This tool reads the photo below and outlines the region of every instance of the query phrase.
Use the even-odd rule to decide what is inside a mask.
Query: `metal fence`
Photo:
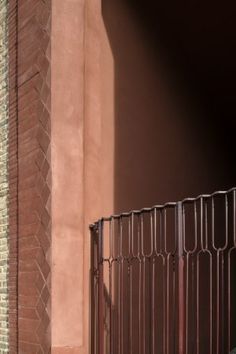
[[[90,317],[91,333],[91,354],[228,354],[236,347],[236,280],[236,241],[236,188],[227,191],[221,191],[208,195],[202,195],[195,198],[188,198],[180,202],[168,203],[105,218],[90,226],[91,234],[91,311]]]

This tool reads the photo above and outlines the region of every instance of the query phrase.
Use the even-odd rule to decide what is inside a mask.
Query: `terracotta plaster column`
[[[83,171],[84,155],[83,151],[84,89],[84,0],[53,0],[52,5],[52,129],[52,254],[52,320],[51,324],[52,336],[52,353],[82,353],[83,343],[83,251],[84,244],[83,235]]]
[[[101,1],[93,0],[53,0],[52,5],[52,325],[52,353],[89,353],[89,245],[90,241],[89,224],[102,215],[113,211],[114,129],[114,75],[113,58],[102,17],[102,10]]]

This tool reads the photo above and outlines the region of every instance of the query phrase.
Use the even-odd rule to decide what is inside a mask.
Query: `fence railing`
[[[187,198],[180,202],[169,203],[104,218],[90,226],[91,234],[91,312],[90,316],[91,332],[91,354],[226,354],[231,352],[236,346],[236,188],[226,191],[221,191],[208,195],[202,195],[195,198]]]

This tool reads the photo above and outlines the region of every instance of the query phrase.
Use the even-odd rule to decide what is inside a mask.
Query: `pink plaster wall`
[[[101,0],[88,0],[86,4],[86,34],[85,39],[86,58],[85,71],[85,97],[84,154],[85,158],[84,171],[84,189],[85,193],[84,216],[84,238],[85,242],[84,255],[84,297],[85,301],[84,316],[84,323],[85,335],[84,339],[85,351],[88,354],[89,330],[89,318],[88,314],[89,302],[89,263],[90,237],[88,227],[90,223],[95,221],[103,215],[113,213],[114,209],[114,174],[115,138],[115,117],[114,106],[115,108],[114,64],[113,55],[101,13]]]
[[[83,342],[83,249],[84,245],[83,224],[83,166],[84,162],[83,155],[83,135],[84,107],[83,103],[84,61],[84,0],[53,0],[52,5],[52,129],[52,266],[52,347],[54,353],[67,352],[77,352],[74,348],[82,346]]]
[[[57,354],[64,353],[88,353],[89,313],[89,243],[90,237],[88,225],[102,215],[113,212],[114,197],[114,69],[112,53],[106,33],[101,14],[101,2],[96,0],[88,0],[85,7],[83,0],[72,0],[62,1],[54,0],[52,16],[52,193],[52,329],[52,351]]]

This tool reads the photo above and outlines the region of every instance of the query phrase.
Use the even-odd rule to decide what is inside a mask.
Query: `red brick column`
[[[16,0],[9,0],[9,20],[8,27],[9,39],[8,43],[9,49],[9,156],[8,167],[9,189],[9,278],[8,282],[9,300],[9,349],[10,353],[17,353],[18,345],[18,314],[17,310],[18,306],[17,295],[18,276],[17,278],[18,266],[18,201],[17,197],[18,187],[18,159],[17,108],[17,5]]]
[[[24,0],[18,1],[10,0],[9,22],[10,26],[9,36],[12,46],[10,50],[10,69],[12,76],[10,83],[10,125],[10,192],[11,207],[10,230],[11,259],[10,272],[10,279],[12,279],[12,289],[10,295],[12,299],[11,311],[12,323],[10,338],[12,353],[16,352],[16,345],[18,341],[18,353],[46,353],[50,352],[50,259],[50,162],[50,33],[51,5],[50,0]],[[14,315],[14,306],[16,312],[16,297],[18,304],[18,316]],[[16,284],[16,271],[18,275],[18,281]],[[19,327],[16,332],[15,327]]]

